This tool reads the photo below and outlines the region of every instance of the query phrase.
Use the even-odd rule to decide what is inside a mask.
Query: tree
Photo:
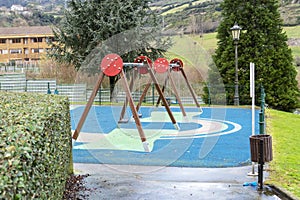
[[[238,44],[238,68],[240,104],[251,104],[251,100],[249,97],[249,89],[250,85],[249,76],[249,62],[255,63],[256,83],[256,91],[257,97],[259,97],[260,85],[263,85],[266,91],[266,101],[270,107],[286,111],[290,111],[299,106],[299,91],[296,79],[297,72],[293,62],[291,51],[288,47],[286,34],[282,28],[282,20],[279,13],[277,0],[253,0],[249,1],[239,0],[226,0],[221,4],[223,21],[219,24],[217,37],[218,41],[218,46],[213,57],[217,71],[210,70],[209,82],[214,82],[214,73],[220,73],[224,84],[227,96],[227,103],[233,104],[235,72],[235,59],[234,43],[231,34],[230,29],[236,21],[243,29]]]
[[[52,50],[49,55],[59,61],[73,64],[78,71],[84,65],[93,62],[98,67],[103,57],[109,52],[121,52],[121,57],[126,61],[133,61],[133,59],[142,54],[154,59],[160,56],[165,52],[164,48],[159,48],[160,45],[166,47],[168,42],[163,41],[157,36],[158,30],[157,26],[158,24],[156,17],[149,7],[147,0],[130,0],[126,1],[120,0],[89,0],[85,1],[79,0],[70,0],[65,13],[65,18],[61,26],[54,29],[55,40],[52,44]],[[118,76],[114,77],[110,77],[111,88],[111,92],[113,91],[114,83],[118,80]],[[140,31],[145,27],[149,30],[146,32]],[[106,41],[111,41],[104,48]],[[132,51],[125,51],[125,49],[132,49]],[[161,44],[156,46],[150,43]],[[95,73],[93,70],[89,73]]]

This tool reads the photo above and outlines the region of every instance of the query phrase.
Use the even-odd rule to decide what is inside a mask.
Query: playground
[[[143,56],[137,57],[133,63],[125,63],[118,54],[107,54],[102,60],[100,67],[101,71],[92,93],[86,106],[74,106],[71,110],[71,118],[74,142],[73,146],[74,162],[81,163],[93,163],[125,165],[171,166],[180,167],[231,167],[242,166],[250,164],[250,156],[249,137],[252,132],[252,110],[244,108],[210,107],[202,108],[198,102],[196,95],[185,72],[182,60],[175,58],[170,61],[164,58],[159,58],[153,62],[150,58]],[[93,102],[105,76],[112,77],[120,75],[121,90],[125,91],[126,97],[123,104],[112,104],[108,106],[93,106]],[[194,106],[187,107],[182,103],[178,86],[175,82],[172,74],[181,74],[182,81],[187,86],[186,90],[194,100]],[[141,106],[152,83],[158,95],[156,106]],[[132,94],[134,90],[135,83],[140,79],[141,75],[147,75],[145,83],[138,99],[134,101]],[[171,89],[177,103],[171,105],[167,100],[165,90]],[[165,75],[162,80],[158,80],[160,73]],[[129,79],[125,72],[131,70]]]
[[[231,196],[247,197],[253,200],[253,196],[249,195],[257,185],[254,179],[254,164],[249,172],[253,160],[252,156],[253,144],[250,155],[250,140],[253,133],[261,131],[263,123],[258,123],[258,119],[262,120],[262,112],[258,112],[252,103],[252,109],[244,107],[228,107],[222,104],[222,92],[218,90],[218,106],[201,107],[196,95],[183,68],[183,62],[176,57],[169,62],[166,58],[159,58],[153,62],[147,56],[138,56],[133,63],[125,63],[118,54],[107,54],[102,60],[100,65],[101,71],[95,84],[94,88],[86,105],[71,106],[71,120],[73,135],[73,161],[76,165],[77,170],[88,173],[92,168],[93,177],[87,181],[87,187],[91,188],[99,184],[99,179],[103,178],[103,173],[107,173],[103,167],[104,166],[114,171],[103,179],[104,187],[107,180],[116,187],[119,182],[128,181],[128,172],[136,174],[135,179],[141,178],[143,183],[146,179],[138,175],[150,172],[159,172],[166,168],[166,172],[155,179],[163,186],[170,176],[177,177],[173,170],[181,170],[179,178],[183,178],[185,181],[194,179],[188,176],[193,176],[190,169],[197,169],[199,174],[196,183],[204,182],[203,175],[210,171],[209,179],[216,178],[218,191],[208,189],[206,195],[202,192],[198,194],[199,188],[195,190],[185,189],[183,195],[186,191],[192,196],[191,190],[198,196],[206,196],[213,195],[222,188]],[[94,105],[95,98],[103,83],[105,77],[119,77],[117,92],[110,92],[112,94],[122,91],[126,96],[121,101],[111,98],[110,105]],[[261,190],[263,189],[263,168],[264,156],[260,156],[259,161],[258,184]],[[188,106],[183,104],[180,90],[188,92],[193,99],[193,104]],[[153,105],[141,106],[152,84]],[[254,71],[251,67],[250,95],[254,103]],[[239,178],[233,182],[234,177],[230,177],[230,185],[224,187],[221,183],[225,180],[224,172]],[[251,193],[263,199],[276,198],[272,192],[268,194]],[[255,187],[249,190],[244,190],[240,193],[241,187],[250,185]],[[120,172],[125,172],[126,176],[122,175],[116,179],[112,178]],[[152,196],[163,196],[164,192],[157,194],[151,191]],[[139,95],[135,100],[132,95],[138,90]],[[231,186],[238,183],[238,188],[228,190]],[[155,106],[154,102],[154,87],[157,95]],[[185,83],[186,88],[182,89],[178,83]],[[94,192],[94,199],[98,198],[99,193]],[[221,168],[225,169],[221,174],[217,170]],[[242,179],[251,181],[241,184]],[[170,101],[170,96],[175,97],[175,101]],[[245,179],[246,170],[250,176]],[[173,79],[173,73],[177,74],[177,78]],[[244,173],[238,175],[236,169]],[[129,192],[131,197],[137,192]],[[149,192],[149,188],[140,193]],[[260,155],[265,151],[260,148]],[[163,75],[162,79],[158,79],[159,75]],[[115,196],[125,196],[120,193]],[[101,175],[94,174],[101,171]],[[104,196],[101,191],[99,196]],[[178,80],[178,74],[182,79]],[[166,191],[165,187],[160,191]],[[173,197],[179,197],[177,193]],[[136,82],[138,87],[133,86]],[[225,193],[221,192],[220,197]]]
[[[73,154],[74,162],[79,163],[88,163],[144,165],[155,166],[196,167],[233,167],[251,164],[250,157],[249,137],[251,134],[251,109],[245,108],[233,108],[209,107],[203,108],[201,113],[198,108],[192,107],[185,108],[188,117],[183,117],[179,107],[175,106],[171,106],[171,110],[181,130],[176,130],[172,124],[166,113],[165,108],[161,107],[160,108],[144,106],[140,109],[142,116],[140,120],[149,144],[150,152],[145,152],[133,119],[130,120],[126,123],[118,123],[118,116],[122,108],[121,106],[93,106],[88,115],[85,123],[82,128],[81,133],[73,148]],[[84,106],[76,106],[71,109],[72,129],[74,131],[84,110]],[[130,109],[127,109],[127,115],[131,115]]]

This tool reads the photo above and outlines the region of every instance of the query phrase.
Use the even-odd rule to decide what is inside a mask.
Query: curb
[[[268,184],[268,188],[269,186],[275,194],[280,198],[283,200],[300,200],[288,191],[285,189],[272,184]]]

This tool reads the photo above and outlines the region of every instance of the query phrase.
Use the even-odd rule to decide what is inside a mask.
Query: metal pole
[[[101,105],[102,101],[101,90],[101,86],[100,84],[99,91],[99,105]]]
[[[252,136],[255,135],[255,67],[254,63],[250,63],[250,96],[252,99],[252,131]],[[248,173],[249,176],[257,176],[257,173],[255,173],[255,164],[256,163],[252,162],[252,168],[251,172]]]
[[[47,85],[48,90],[47,88],[47,94],[51,94],[50,85],[49,81],[47,84],[48,86]]]
[[[234,104],[235,106],[239,106],[239,90],[238,75],[238,49],[237,51],[238,46],[238,42],[239,41],[235,40],[235,87],[234,100]]]
[[[261,109],[259,115],[259,130],[260,134],[265,134],[265,121],[264,117],[265,119],[264,113],[265,107],[264,109],[265,105],[264,106],[265,102],[265,95],[263,86],[261,86]]]
[[[258,173],[258,177],[259,189],[262,190],[263,188],[263,173],[264,157],[264,141],[265,140],[261,139],[259,141],[259,162]]]
[[[251,76],[250,78],[251,81],[250,85],[251,83],[250,87],[251,89],[250,93],[251,91],[252,103],[252,136],[255,135],[255,67],[254,63],[250,63],[250,71]],[[255,175],[255,168],[254,170],[255,165],[254,162],[252,162],[252,175]]]
[[[154,84],[152,84],[152,105],[154,105],[155,98],[154,95]]]

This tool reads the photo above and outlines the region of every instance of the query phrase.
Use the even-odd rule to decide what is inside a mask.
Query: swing
[[[127,99],[132,112],[134,116],[135,123],[138,130],[141,141],[142,141],[143,147],[146,152],[150,152],[147,140],[140,121],[138,115],[136,108],[135,108],[131,93],[123,68],[127,66],[132,65],[131,63],[123,63],[122,59],[119,55],[115,54],[107,54],[102,60],[100,67],[101,71],[99,77],[86,106],[78,124],[76,128],[72,137],[76,141],[78,137],[82,127],[85,121],[90,109],[96,96],[96,94],[100,87],[102,83],[105,76],[113,76],[120,75],[121,77],[122,85],[124,90],[126,94],[126,99]]]
[[[188,80],[188,79],[183,68],[183,63],[181,59],[175,58],[170,61],[170,62],[172,66],[172,71],[177,72],[179,72],[180,71],[184,79],[191,94],[197,107],[199,108],[201,114],[202,112],[203,114],[203,111],[200,105],[197,100],[196,95]],[[177,100],[179,100],[178,98]]]

